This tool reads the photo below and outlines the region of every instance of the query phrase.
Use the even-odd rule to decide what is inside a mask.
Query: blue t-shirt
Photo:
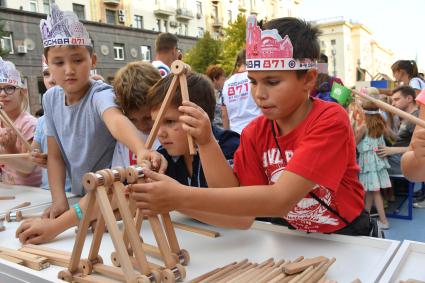
[[[168,166],[165,174],[170,177],[176,180],[181,184],[196,187],[208,187],[200,160],[199,155],[194,155],[192,163],[192,173],[191,177],[187,171],[183,156],[175,157],[170,156],[164,148],[161,147],[157,150],[165,157],[168,162]],[[239,145],[240,140],[240,136],[238,133],[228,130],[224,130],[220,128],[213,126],[212,129],[214,135],[226,159],[231,166],[233,166],[233,155]]]
[[[66,102],[64,90],[60,87],[56,86],[48,90],[43,98],[43,103],[45,111],[46,131],[46,136],[53,136],[59,147],[68,173],[71,177],[71,193],[78,195],[83,195],[84,193],[82,182],[83,175],[88,172],[95,172],[102,169],[110,167],[116,142],[104,123],[102,116],[105,111],[112,107],[117,107],[114,101],[115,97],[111,86],[100,81],[95,81],[91,80],[89,89],[86,94],[78,103],[68,106]]]

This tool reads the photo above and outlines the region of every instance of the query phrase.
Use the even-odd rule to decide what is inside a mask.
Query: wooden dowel
[[[355,90],[352,90],[353,93],[358,96],[374,103],[380,108],[393,114],[397,115],[402,118],[410,122],[420,126],[425,129],[425,121],[422,120],[406,112],[399,109],[380,100],[374,98],[370,96],[359,92]]]
[[[337,259],[333,258],[326,262],[326,264],[319,269],[306,283],[312,283],[316,282],[322,277],[323,277],[328,269],[336,260]]]
[[[237,274],[240,269],[245,270],[249,268],[249,267],[253,264],[248,261],[240,265],[235,267],[225,274],[219,276],[212,281],[215,283],[224,279],[232,278],[235,274]],[[256,263],[255,265],[257,265]],[[227,281],[226,279],[225,281]]]
[[[220,236],[220,233],[218,232],[203,228],[197,227],[182,223],[174,222],[173,220],[172,224],[173,224],[175,228],[178,228],[187,231],[203,235],[210,237],[215,238]]]
[[[212,282],[216,279],[236,269],[242,265],[248,262],[248,259],[245,259],[233,265],[230,265],[224,268],[211,276],[204,279],[198,282],[201,283]]]
[[[0,196],[0,200],[11,200],[15,199],[15,196]]]
[[[306,275],[300,283],[304,283],[306,282],[319,270],[329,261],[327,259],[326,261],[322,261],[319,265],[316,266],[307,274]]]
[[[190,101],[189,98],[188,88],[187,83],[186,75],[185,74],[181,74],[179,77],[180,83],[180,87],[181,91],[182,101]],[[189,151],[191,155],[195,155],[196,153],[194,141],[192,136],[188,133],[187,134],[189,149]]]
[[[9,209],[7,210],[10,211],[17,209],[26,207],[31,205],[31,202],[24,202],[20,204]]]
[[[304,278],[305,278],[306,275],[314,268],[313,265],[311,265],[301,273],[299,274],[291,280],[290,279],[289,283],[295,283],[299,282]]]
[[[2,159],[6,159],[23,158],[28,158],[32,155],[29,153],[18,153],[16,154],[0,154],[0,160]]]
[[[246,265],[242,266],[241,267],[241,268],[236,270],[235,272],[228,274],[220,279],[218,280],[214,280],[215,283],[228,283],[235,282],[236,278],[240,278],[238,277],[245,275],[243,274],[249,271],[250,271],[258,266],[258,264],[248,262]]]
[[[26,266],[32,269],[39,270],[49,267],[50,265],[47,258],[15,250],[7,248],[1,247],[0,248],[0,252],[3,254],[17,258],[23,260],[25,266]]]
[[[322,262],[323,261],[327,260],[327,258],[322,256],[318,256],[320,257],[310,258],[312,259],[306,259],[302,261],[290,264],[286,266],[285,267],[284,269],[285,273],[290,275],[293,274],[301,272],[306,269],[310,266],[314,266]]]
[[[281,274],[283,274],[283,268],[285,264],[285,262],[280,265],[275,267],[267,274],[261,278],[258,279],[258,283],[266,283],[268,282],[277,276]]]
[[[207,278],[215,274],[221,270],[222,270],[229,267],[230,266],[237,264],[237,262],[233,262],[223,267],[217,268],[211,271],[201,275],[189,281],[188,283],[198,283]]]
[[[5,260],[16,264],[23,265],[24,263],[25,262],[21,259],[16,258],[2,253],[0,253],[0,258]]]

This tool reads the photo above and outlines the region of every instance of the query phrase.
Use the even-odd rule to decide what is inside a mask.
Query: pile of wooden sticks
[[[326,273],[330,266],[335,262],[335,258],[329,259],[322,256],[306,259],[302,256],[292,261],[287,261],[283,260],[275,261],[271,258],[259,264],[250,262],[246,259],[239,262],[234,262],[220,268],[215,269],[190,281],[190,283],[208,283],[206,282],[222,283],[253,282],[257,283],[276,282],[282,283],[284,282],[291,283],[336,282],[325,279]]]

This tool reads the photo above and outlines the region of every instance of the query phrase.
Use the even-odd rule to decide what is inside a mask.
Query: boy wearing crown
[[[93,172],[110,166],[115,145],[115,139],[120,141],[137,154],[139,161],[143,158],[152,161],[153,165],[165,171],[166,161],[157,153],[145,149],[144,142],[139,137],[136,128],[122,113],[114,102],[114,94],[111,87],[101,81],[90,80],[90,70],[95,67],[97,59],[93,51],[93,46],[88,33],[83,25],[73,12],[61,12],[56,4],[51,5],[51,15],[45,20],[41,20],[40,27],[46,60],[57,85],[47,91],[43,98],[43,104],[45,109],[46,131],[48,138],[48,177],[52,195],[52,206],[46,210],[43,216],[53,218],[57,217],[68,209],[64,186],[66,170],[71,177],[71,192],[77,195],[83,195],[82,176],[88,172]],[[84,208],[77,204],[75,208],[76,216],[81,219]]]
[[[242,132],[240,146],[235,154],[234,165],[234,174],[227,174],[228,178],[222,180],[223,184],[234,184],[232,188],[211,188],[200,190],[174,183],[166,176],[147,170],[145,175],[155,181],[150,183],[131,185],[130,190],[138,205],[146,215],[173,210],[188,210],[220,215],[249,216],[253,222],[254,217],[272,217],[272,223],[288,225],[296,229],[309,232],[336,233],[352,235],[369,235],[369,217],[364,211],[364,190],[358,179],[359,168],[356,163],[355,141],[347,114],[341,106],[309,97],[309,93],[314,87],[317,75],[316,62],[320,54],[317,30],[304,21],[294,18],[282,18],[269,21],[263,30],[257,26],[255,17],[249,17],[247,24],[247,67],[252,89],[252,94],[263,115],[252,121]],[[204,171],[216,169],[205,167]],[[214,166],[222,168],[220,164]]]

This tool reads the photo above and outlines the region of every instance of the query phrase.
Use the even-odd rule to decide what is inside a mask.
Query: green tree
[[[4,36],[8,35],[8,32],[4,31],[4,24],[1,18],[0,20],[0,39],[3,35]],[[3,49],[1,45],[0,46],[0,57],[4,57],[9,54],[9,50],[7,50]]]
[[[193,68],[195,72],[204,73],[207,67],[212,64],[217,64],[219,55],[221,51],[221,42],[212,38],[209,32],[206,32],[202,38],[198,40],[194,46],[185,54],[183,60]]]
[[[245,47],[246,25],[246,20],[245,16],[238,15],[237,19],[226,28],[224,29],[224,33],[222,53],[220,54],[219,61],[220,65],[226,70],[226,74],[230,74],[233,70],[235,59],[237,54],[241,49]]]

